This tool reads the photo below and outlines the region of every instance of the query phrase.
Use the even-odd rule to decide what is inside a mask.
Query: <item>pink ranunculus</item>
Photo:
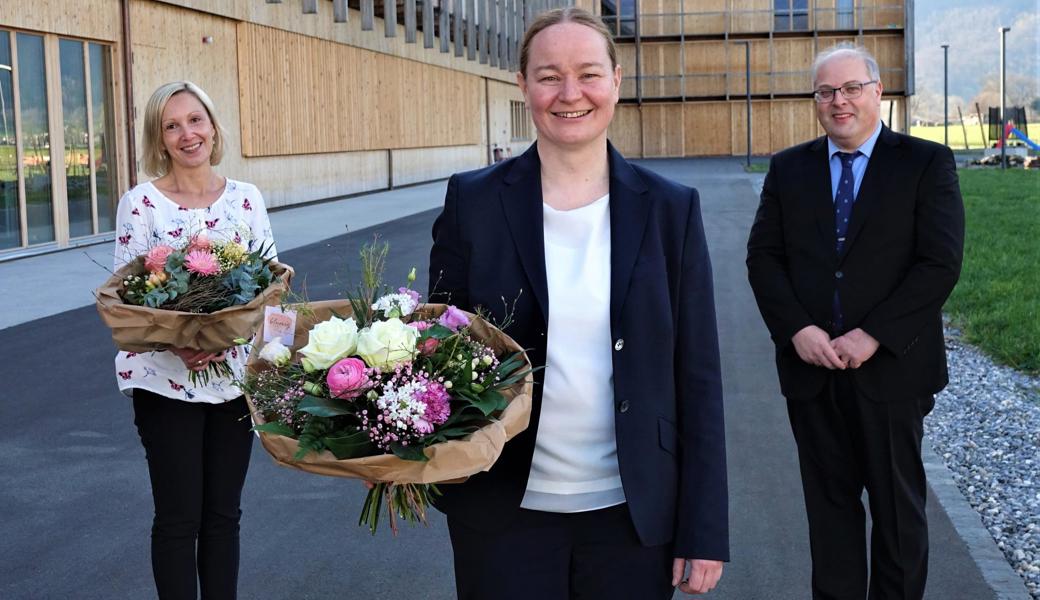
[[[369,378],[366,372],[366,365],[363,360],[356,358],[346,358],[338,361],[329,369],[326,379],[330,392],[334,398],[348,399],[357,397],[369,383]]]
[[[174,252],[174,248],[168,245],[159,245],[150,249],[145,258],[144,264],[148,271],[154,273],[159,273],[165,270],[167,258]]]
[[[443,326],[453,331],[457,331],[461,328],[469,325],[470,321],[464,312],[453,306],[449,305],[444,313],[440,317],[438,322]]]
[[[408,323],[409,326],[414,328],[419,331],[424,331],[432,326],[432,323],[428,321],[413,321]]]
[[[219,262],[213,254],[207,251],[199,250],[193,250],[186,255],[185,260],[185,266],[188,271],[205,276],[218,274],[220,271]]]
[[[190,240],[187,248],[189,252],[195,250],[199,250],[208,251],[212,250],[212,243],[204,231],[193,236]]]

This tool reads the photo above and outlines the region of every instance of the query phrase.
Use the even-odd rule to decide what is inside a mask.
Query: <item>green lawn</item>
[[[1040,239],[1040,172],[1020,169],[1001,170],[966,169],[959,172],[966,213],[966,237],[964,262],[961,277],[945,308],[968,341],[982,349],[999,362],[1033,374],[1040,373]]]

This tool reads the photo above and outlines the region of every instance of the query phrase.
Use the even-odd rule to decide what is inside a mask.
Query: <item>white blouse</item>
[[[611,268],[609,194],[592,203],[573,210],[559,211],[543,204],[544,247],[549,304],[546,363],[542,402],[533,459],[522,507],[528,509],[564,513],[588,511],[616,505],[625,502],[617,459],[615,429],[611,331],[609,319]]]
[[[150,182],[139,184],[122,196],[118,205],[114,265],[117,269],[159,244],[179,245],[193,235],[204,231],[211,240],[234,240],[251,251],[263,244],[273,244],[270,222],[261,194],[254,185],[227,179],[224,191],[214,203],[205,208],[187,209],[168,198]],[[242,393],[230,378],[211,377],[206,385],[194,386],[189,382],[189,373],[181,360],[173,352],[161,351],[138,353],[120,351],[114,359],[119,390],[132,397],[132,388],[141,388],[163,396],[191,402],[220,403],[239,397]],[[228,349],[226,359],[237,378],[242,375],[249,349],[248,345]],[[272,246],[269,255],[274,256],[276,249]]]

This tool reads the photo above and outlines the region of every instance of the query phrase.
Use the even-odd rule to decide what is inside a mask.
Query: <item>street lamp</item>
[[[1006,146],[1007,142],[1006,127],[1006,117],[1005,113],[1006,107],[1005,84],[1006,74],[1006,33],[1010,31],[1010,27],[999,27],[1000,35],[1000,119],[1001,155],[1001,169],[1005,170],[1007,165],[1006,158]]]
[[[949,119],[948,114],[948,52],[949,44],[943,44],[942,46],[944,53],[944,145],[949,146],[948,135],[948,123]]]

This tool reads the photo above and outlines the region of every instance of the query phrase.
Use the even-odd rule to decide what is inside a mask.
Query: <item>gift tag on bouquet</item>
[[[263,341],[266,343],[278,339],[285,347],[292,347],[294,339],[297,312],[292,310],[283,310],[279,307],[275,306],[267,306],[265,309],[265,315],[263,331]]]

